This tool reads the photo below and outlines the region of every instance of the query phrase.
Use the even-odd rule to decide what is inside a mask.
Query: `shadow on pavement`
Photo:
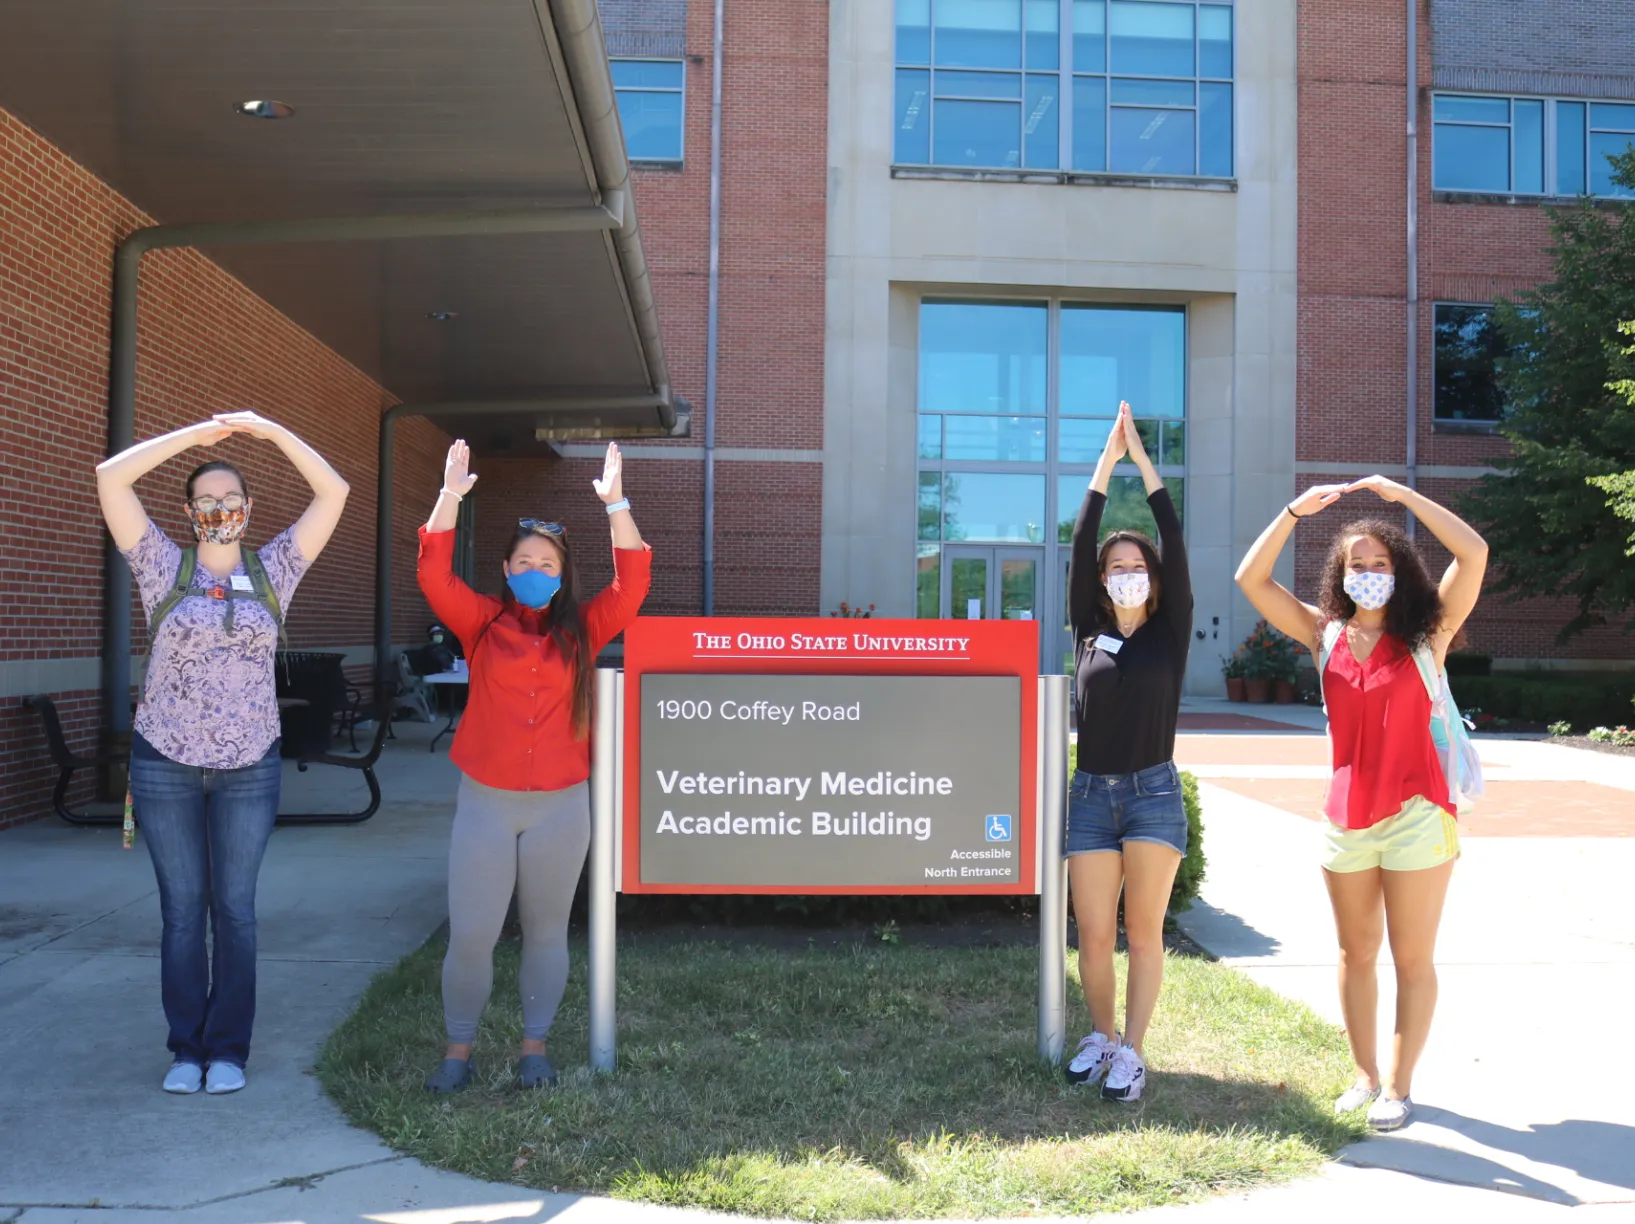
[[[1268,957],[1276,955],[1283,947],[1279,940],[1258,930],[1233,913],[1220,909],[1200,899],[1195,899],[1191,908],[1178,918],[1179,924],[1187,934],[1217,957],[1223,959]]]

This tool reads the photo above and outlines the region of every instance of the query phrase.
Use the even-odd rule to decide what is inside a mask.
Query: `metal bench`
[[[23,698],[24,706],[39,713],[51,756],[60,771],[52,800],[56,814],[70,824],[86,826],[111,826],[123,823],[123,802],[95,801],[76,811],[67,802],[74,775],[83,769],[96,769],[111,763],[129,763],[129,752],[82,756],[69,749],[54,702],[47,695],[33,695]],[[379,685],[369,712],[375,720],[372,736],[362,753],[321,752],[297,757],[297,770],[304,773],[311,765],[318,764],[362,771],[371,798],[363,810],[350,813],[279,813],[279,824],[357,824],[372,818],[382,802],[382,792],[374,771],[391,727],[391,715],[396,699],[395,685]]]

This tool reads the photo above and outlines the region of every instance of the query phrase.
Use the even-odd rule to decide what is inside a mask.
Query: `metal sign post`
[[[1065,952],[1067,905],[1067,866],[1062,852],[1065,827],[1068,754],[1068,715],[1071,677],[1063,675],[1040,676],[1038,692],[1039,740],[1038,838],[1039,890],[1038,1043],[1038,1056],[1049,1066],[1060,1065],[1066,1034],[1066,987]]]
[[[592,821],[589,880],[589,1040],[591,1068],[600,1072],[612,1072],[616,1058],[616,927],[617,861],[615,849],[619,813],[617,804],[622,751],[622,673],[611,669],[596,670],[596,697],[591,786]]]

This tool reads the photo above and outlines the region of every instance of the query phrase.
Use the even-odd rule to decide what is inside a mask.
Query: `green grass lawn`
[[[516,943],[503,941],[497,955],[495,990],[476,1053],[481,1082],[454,1098],[433,1097],[420,1087],[442,1050],[438,938],[380,977],[326,1046],[317,1070],[351,1120],[428,1163],[496,1181],[767,1216],[812,1219],[1080,1214],[1179,1201],[1307,1174],[1362,1130],[1331,1115],[1331,1102],[1349,1081],[1349,1061],[1341,1031],[1236,972],[1202,959],[1174,957],[1146,1052],[1152,1072],[1144,1101],[1126,1108],[1069,1085],[1035,1058],[1037,952],[1031,947],[942,950],[876,942],[842,951],[773,949],[641,939],[619,949],[619,1071],[605,1078],[588,1071],[582,947],[550,1047],[563,1079],[555,1091],[524,1093],[512,1087],[511,1064],[520,1030]],[[1069,1047],[1087,1027],[1075,973],[1070,980]]]

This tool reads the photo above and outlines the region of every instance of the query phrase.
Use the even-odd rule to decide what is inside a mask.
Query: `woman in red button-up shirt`
[[[452,573],[454,530],[459,503],[475,484],[465,441],[451,445],[436,507],[420,533],[418,581],[435,615],[465,644],[470,670],[470,697],[450,753],[462,776],[451,840],[449,882],[450,939],[442,980],[448,1046],[444,1060],[426,1083],[431,1091],[450,1092],[465,1086],[473,1073],[471,1046],[492,986],[492,956],[514,889],[518,894],[524,941],[520,977],[525,1032],[516,1074],[525,1088],[557,1081],[543,1044],[567,982],[567,918],[589,845],[590,736],[595,658],[634,619],[649,588],[651,553],[639,535],[622,490],[622,460],[617,446],[609,444],[602,478],[592,483],[611,520],[616,578],[610,587],[581,604],[571,546],[562,525],[526,518],[517,525],[503,567],[508,589],[502,599],[476,593]]]

